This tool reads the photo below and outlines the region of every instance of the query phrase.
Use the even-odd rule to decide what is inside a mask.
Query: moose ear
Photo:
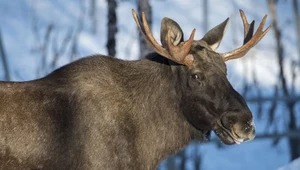
[[[161,26],[161,34],[160,32],[161,38],[160,36],[161,42],[163,47],[166,48],[168,47],[167,42],[168,44],[168,32],[169,30],[170,38],[170,39],[174,46],[176,46],[181,42],[183,41],[183,32],[178,23],[177,23],[171,19],[166,17],[162,19]]]
[[[205,41],[211,48],[214,51],[218,48],[221,41],[223,37],[226,30],[226,28],[228,24],[229,19],[228,17],[225,21],[211,29],[210,31],[205,34],[205,35],[201,40]]]

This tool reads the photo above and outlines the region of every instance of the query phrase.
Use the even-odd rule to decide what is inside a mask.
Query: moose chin
[[[255,129],[252,115],[242,96],[234,90],[227,78],[227,73],[225,61],[242,57],[263,38],[270,28],[263,30],[266,19],[266,15],[253,35],[254,23],[248,23],[244,13],[240,11],[244,27],[244,44],[235,50],[225,53],[219,53],[215,51],[221,42],[229,19],[214,27],[199,40],[194,40],[195,28],[185,42],[183,38],[183,32],[178,24],[170,18],[164,18],[161,23],[160,46],[156,41],[149,28],[143,12],[141,20],[133,9],[133,16],[140,31],[154,51],[145,59],[134,61],[126,61],[107,56],[97,55],[86,57],[58,69],[45,77],[35,80],[24,82],[0,82],[0,169],[39,169],[105,170],[154,170],[162,160],[189,144],[190,140],[203,138],[212,131],[226,144],[238,144],[251,140],[255,137]]]

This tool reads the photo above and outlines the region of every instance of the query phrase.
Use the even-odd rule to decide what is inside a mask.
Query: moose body
[[[149,60],[135,61],[130,62],[102,56],[95,56],[83,59],[64,67],[41,79],[23,83],[12,83],[8,82],[0,84],[1,126],[1,161],[2,166],[11,162],[15,165],[21,166],[25,165],[33,169],[41,168],[46,169],[91,169],[128,169],[154,169],[162,159],[186,145],[191,139],[191,135],[194,129],[186,120],[180,111],[178,102],[180,98],[172,82],[172,73],[168,65]]]
[[[226,77],[226,68],[223,57],[213,50],[224,35],[219,35],[220,30],[223,34],[227,20],[205,35],[202,40],[197,41],[191,40],[188,49],[182,49],[185,53],[179,56],[184,57],[181,61],[171,58],[154,44],[155,53],[149,55],[148,59],[133,61],[125,61],[106,56],[92,56],[76,61],[57,70],[43,78],[26,82],[0,82],[0,169],[66,169],[90,170],[109,169],[113,170],[122,169],[138,170],[155,169],[162,160],[185,146],[193,139],[203,139],[211,130],[215,132],[225,144],[234,144],[253,139],[255,134],[252,115],[243,99],[231,86]],[[182,45],[182,33],[178,24],[166,18],[162,24],[162,43],[170,50],[169,42],[176,46]],[[147,28],[140,28],[143,34],[147,33]],[[146,40],[152,39],[146,36]],[[178,57],[177,53],[172,56]]]

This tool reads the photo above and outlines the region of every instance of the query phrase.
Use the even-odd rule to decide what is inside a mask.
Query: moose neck
[[[144,105],[139,108],[139,112],[143,113],[144,108],[152,113],[148,115],[143,115],[143,120],[137,120],[137,122],[144,122],[138,125],[144,130],[141,131],[147,131],[147,133],[142,134],[142,137],[138,138],[139,142],[141,145],[141,149],[148,148],[140,152],[148,157],[144,161],[151,161],[148,163],[156,165],[168,156],[177,152],[188,144],[193,139],[202,137],[202,133],[189,124],[184,115],[180,105],[182,94],[177,87],[179,79],[177,73],[181,71],[183,66],[169,64],[168,60],[163,58],[154,58],[155,72],[151,73],[145,82],[145,86],[150,86],[151,83],[155,85],[145,94],[151,94],[150,96],[146,96],[149,105]]]

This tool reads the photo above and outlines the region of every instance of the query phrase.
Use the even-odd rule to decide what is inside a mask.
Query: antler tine
[[[193,60],[192,56],[184,57],[187,56],[189,52],[194,38],[195,30],[195,28],[192,32],[190,36],[188,41],[182,42],[180,42],[176,47],[171,41],[170,29],[169,31],[168,29],[167,40],[168,38],[167,49],[164,48],[160,45],[158,43],[151,32],[146,19],[144,12],[142,12],[142,22],[143,26],[141,26],[140,20],[135,11],[136,10],[132,10],[132,13],[135,21],[139,29],[143,35],[144,37],[154,50],[159,54],[165,57],[178,63],[183,64],[189,67],[192,63],[192,59]]]
[[[247,18],[244,12],[242,12],[244,11],[240,9],[239,12],[240,10],[240,15],[242,19],[244,28],[244,40],[243,44],[245,44],[252,38],[254,30],[254,26],[255,22],[254,19],[251,23],[251,24],[248,23]]]
[[[168,52],[164,48],[159,45],[153,36],[148,25],[144,12],[142,12],[142,19],[143,27],[141,26],[139,17],[138,17],[136,12],[133,8],[132,10],[132,13],[135,21],[139,29],[143,35],[146,40],[157,53],[161,55],[171,59],[171,58]]]
[[[168,31],[168,44],[167,42],[168,49],[171,55],[175,59],[180,63],[184,63],[184,64],[189,66],[192,65],[192,58],[187,57],[185,58],[179,57],[182,56],[187,56],[191,48],[192,42],[193,42],[196,29],[193,29],[193,30],[188,40],[184,42],[182,42],[178,45],[176,46],[171,42],[171,38],[170,31]],[[182,60],[183,58],[183,62]]]
[[[266,21],[267,15],[265,15],[260,24],[255,34],[248,40],[245,38],[246,43],[244,45],[237,49],[230,52],[221,54],[224,58],[224,61],[228,61],[229,60],[238,58],[242,57],[254,46],[264,37],[269,30],[270,30],[271,26],[270,26],[265,30],[263,32],[263,28]],[[244,24],[248,28],[247,23],[245,15],[241,12],[242,19]],[[248,36],[250,31],[251,31],[251,25],[253,23],[253,24],[252,28],[254,25],[254,23],[252,22],[249,27],[248,30],[247,36]],[[247,29],[245,27],[244,32],[245,33]]]

